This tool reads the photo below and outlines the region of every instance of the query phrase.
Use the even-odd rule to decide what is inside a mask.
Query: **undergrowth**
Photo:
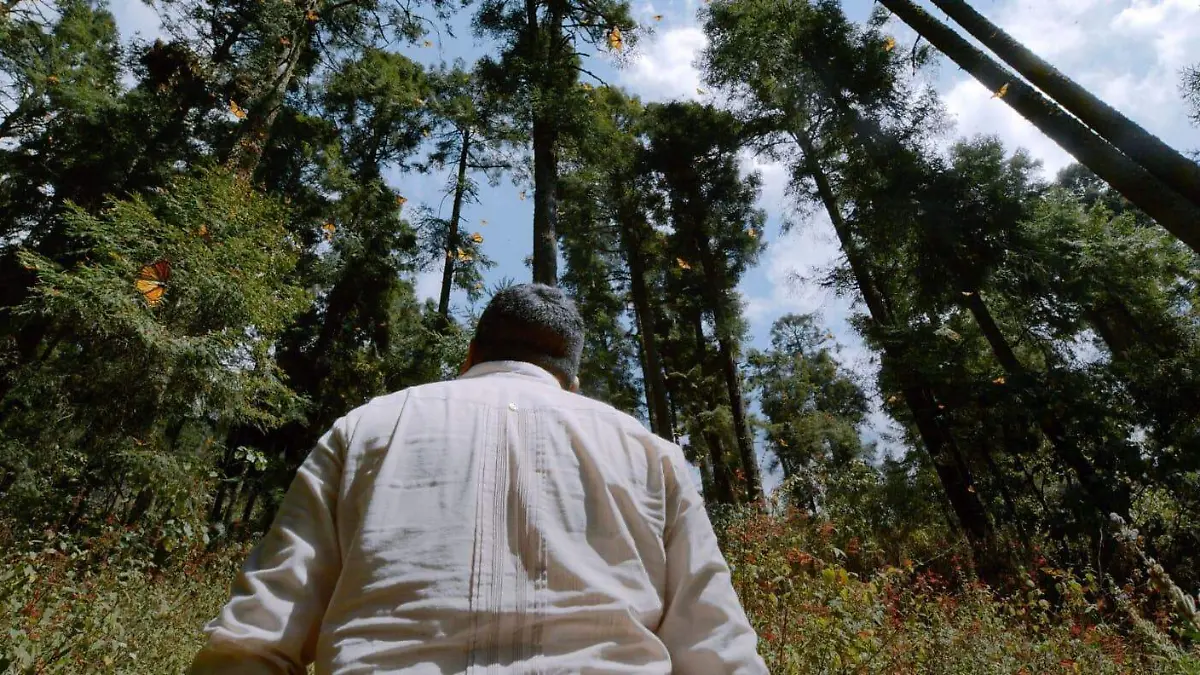
[[[760,636],[760,650],[772,673],[1090,673],[1200,673],[1200,658],[1166,616],[1142,618],[1138,608],[1155,593],[1151,585],[1109,595],[1089,573],[1081,578],[1047,564],[1018,576],[1006,591],[987,587],[975,578],[963,550],[952,542],[925,542],[911,551],[928,557],[890,564],[874,544],[796,509],[742,509],[720,511],[714,518],[740,596]],[[229,543],[211,551],[201,540],[167,553],[135,529],[110,525],[88,538],[46,532],[23,544],[0,547],[0,648],[0,673],[96,673],[161,674],[183,672],[202,643],[201,627],[217,613],[249,545]]]

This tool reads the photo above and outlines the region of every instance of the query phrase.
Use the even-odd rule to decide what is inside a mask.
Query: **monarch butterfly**
[[[326,241],[332,241],[334,234],[336,230],[336,226],[331,223],[325,223],[322,227]]]
[[[236,101],[230,99],[229,104],[229,108],[232,113],[239,119],[243,119],[247,117],[247,113],[245,109],[240,106]]]
[[[608,34],[608,39],[610,47],[615,50],[618,51],[622,50],[623,46],[623,38],[619,27],[614,26]]]
[[[483,243],[483,236],[479,233],[473,233],[470,237],[471,241],[477,244]]]
[[[143,266],[136,277],[135,287],[146,299],[149,305],[156,306],[161,303],[166,289],[166,282],[170,279],[171,269],[170,263],[163,259],[152,264]]]

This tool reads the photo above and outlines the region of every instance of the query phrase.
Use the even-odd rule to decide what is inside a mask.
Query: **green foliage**
[[[497,49],[479,61],[427,68],[393,48],[419,40],[459,2],[161,2],[169,41],[123,44],[103,3],[63,0],[0,6],[0,273],[0,619],[0,668],[20,672],[158,672],[181,669],[223,595],[244,541],[262,530],[312,441],[347,410],[388,391],[455,376],[468,347],[472,317],[451,309],[451,291],[482,301],[491,234],[467,215],[480,198],[480,175],[496,186],[506,172],[534,188],[534,277],[569,289],[588,321],[582,392],[644,417],[696,461],[741,593],[776,672],[1072,672],[1196,672],[1193,590],[1200,584],[1200,316],[1196,256],[1083,166],[1068,167],[1049,185],[1030,156],[988,136],[948,143],[949,120],[926,82],[930,48],[897,49],[883,12],[855,24],[836,0],[716,0],[705,5],[705,78],[733,101],[729,111],[686,101],[645,105],[616,88],[581,83],[591,51],[622,61],[642,34],[626,1],[488,0],[475,4],[474,31]],[[739,284],[765,248],[760,176],[742,171],[747,153],[784,163],[797,205],[825,209],[845,257],[826,283],[864,303],[852,321],[881,362],[878,374],[848,374],[833,339],[812,315],[778,319],[768,349],[749,352]],[[763,441],[786,480],[775,495],[791,506],[734,507],[757,498],[757,442]],[[411,171],[445,173],[450,214],[407,200]],[[900,425],[894,456],[877,457],[867,429],[876,403]],[[419,301],[411,277],[430,269],[444,272],[439,302]],[[159,260],[171,265],[159,302],[137,276]],[[1195,104],[1200,75],[1184,72],[1183,95]]]
[[[152,562],[153,551],[143,547],[144,536],[135,530],[108,526],[96,537],[84,538],[49,530],[17,547],[6,548],[0,563],[0,625],[5,626],[5,639],[0,642],[0,673],[176,673],[185,671],[204,640],[198,628],[214,617],[227,599],[228,590],[250,546],[240,545],[209,552],[201,546],[189,546],[170,569],[161,569]]]
[[[843,371],[830,346],[831,334],[823,332],[812,315],[788,315],[777,320],[771,330],[772,346],[768,352],[751,352],[747,359],[751,371],[750,384],[758,390],[760,406],[767,421],[767,440],[786,477],[791,477],[804,470],[811,470],[815,464],[828,465],[831,470],[842,470],[850,461],[867,454],[858,433],[868,414],[868,403],[864,393],[848,374]],[[816,502],[814,494],[800,503]]]
[[[194,517],[203,504],[202,481],[211,440],[184,448],[183,431],[206,436],[211,424],[278,424],[294,417],[301,403],[283,381],[270,353],[273,341],[307,301],[304,291],[287,282],[298,250],[286,233],[286,209],[237,178],[218,170],[182,177],[160,195],[115,202],[98,217],[76,209],[67,214],[65,230],[74,247],[69,267],[29,251],[19,257],[38,277],[29,299],[13,311],[21,323],[42,330],[44,345],[37,359],[12,369],[0,435],[3,465],[22,513],[52,515],[63,481],[79,490],[120,491],[142,485],[156,485],[166,511]],[[140,269],[159,260],[170,260],[171,272],[161,304],[152,307],[134,286]]]

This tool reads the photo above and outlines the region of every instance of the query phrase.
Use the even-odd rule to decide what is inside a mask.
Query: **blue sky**
[[[1200,3],[1195,0],[971,0],[973,6],[1077,81],[1176,148],[1200,149],[1200,131],[1189,125],[1178,87],[1180,69],[1200,61]],[[781,233],[783,219],[797,216],[786,194],[783,167],[746,158],[746,169],[761,171],[765,183],[760,205],[770,215],[765,235],[768,247],[759,265],[747,274],[741,285],[755,346],[766,346],[771,322],[789,312],[818,312],[843,346],[843,360],[865,379],[874,372],[874,361],[846,322],[855,299],[835,296],[812,282],[837,262],[838,252],[828,220],[817,213],[800,218],[788,236]],[[611,84],[620,85],[648,102],[678,99],[711,100],[711,95],[698,93],[701,78],[694,62],[706,42],[696,16],[702,0],[633,0],[634,16],[654,29],[618,64],[611,55],[597,54],[587,57],[586,67]],[[933,73],[933,82],[957,123],[957,135],[998,134],[1011,148],[1024,147],[1043,162],[1050,176],[1071,161],[1069,156],[954,65],[944,61]],[[466,208],[467,229],[483,234],[485,252],[499,264],[486,275],[489,284],[506,277],[524,280],[530,275],[523,262],[531,249],[532,201],[519,196],[532,188],[505,180],[494,189],[481,180],[480,203]],[[405,46],[400,50],[425,64],[462,58],[469,62],[495,48],[470,34],[468,12],[454,19],[456,38],[432,36],[433,47]],[[410,208],[423,203],[446,212],[450,205],[440,195],[447,176],[393,175],[394,185],[410,199]],[[157,36],[160,27],[153,8],[137,0],[112,0],[112,7],[124,35]],[[435,270],[416,277],[417,293],[435,298],[441,273]],[[873,3],[868,0],[845,0],[844,5],[851,18],[865,19]],[[911,43],[915,35],[895,18],[888,26],[901,44]],[[878,411],[872,417],[871,436],[887,429],[891,422]],[[464,296],[453,298],[457,311],[468,311]]]

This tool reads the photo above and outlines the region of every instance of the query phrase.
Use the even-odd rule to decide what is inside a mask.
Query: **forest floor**
[[[1090,673],[1200,673],[1200,650],[1181,648],[1164,620],[1102,620],[1086,591],[1086,581],[1047,567],[1041,576],[1063,575],[1055,585],[1063,591],[1052,606],[1037,583],[1026,592],[1003,595],[969,579],[951,547],[936,566],[911,562],[866,569],[862,563],[871,558],[855,540],[839,543],[835,525],[753,514],[718,520],[737,589],[760,635],[760,650],[773,673]],[[211,552],[199,545],[176,552],[160,567],[138,532],[114,527],[87,541],[48,535],[20,550],[9,549],[0,559],[0,673],[182,673],[202,643],[201,627],[216,614],[250,545],[236,543]]]

